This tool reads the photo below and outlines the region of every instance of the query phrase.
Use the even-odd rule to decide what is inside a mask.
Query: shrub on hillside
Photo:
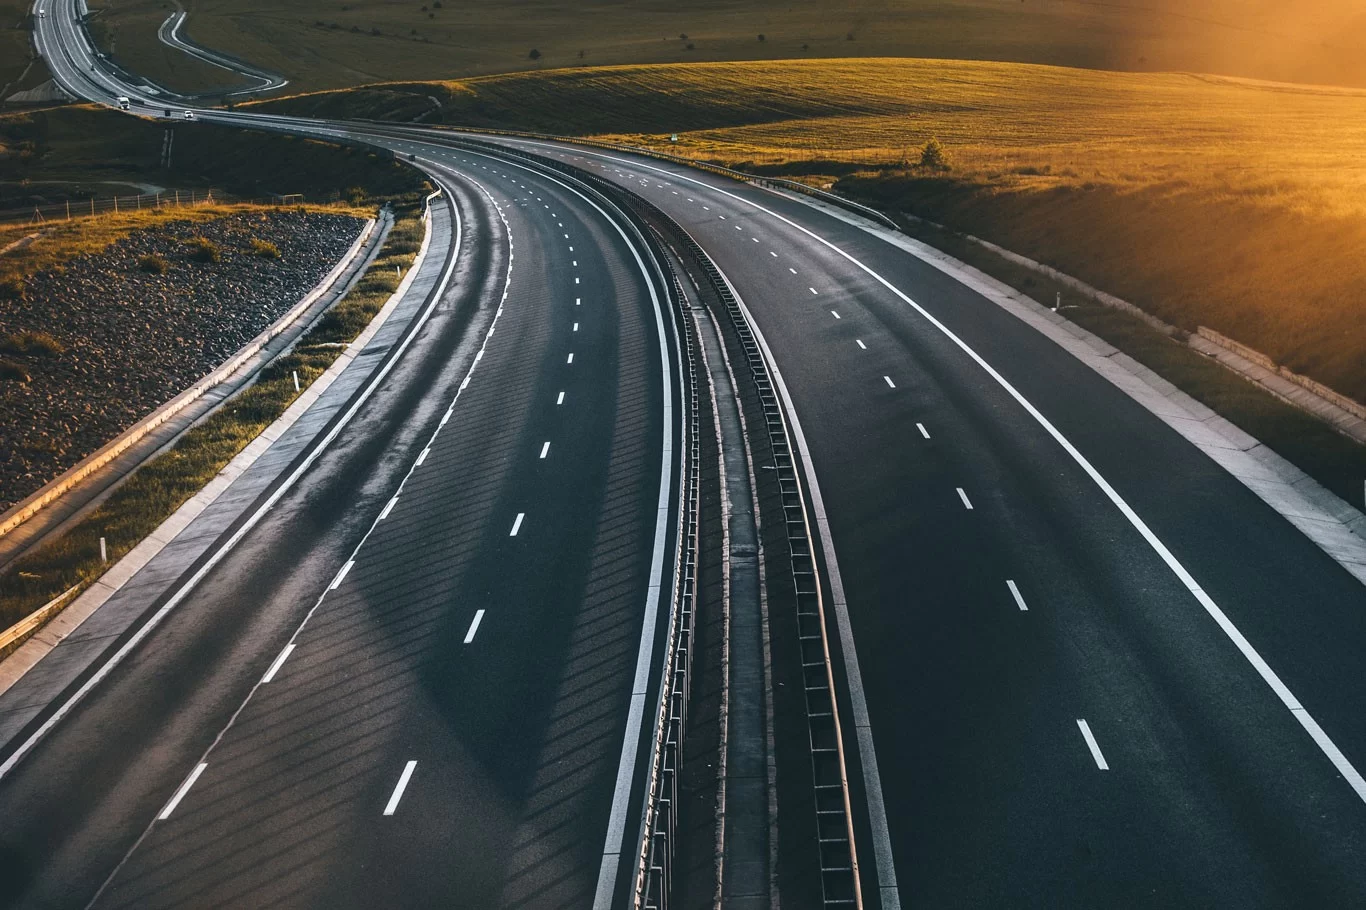
[[[150,274],[165,274],[169,269],[169,262],[162,256],[155,254],[148,254],[141,257],[138,262],[139,268],[143,271]]]
[[[219,262],[221,258],[221,252],[216,244],[204,237],[198,236],[186,242],[190,250],[190,257],[195,261],[209,263]]]
[[[0,300],[13,301],[23,301],[26,296],[26,284],[20,276],[8,276],[0,279]]]
[[[947,152],[936,137],[931,137],[923,147],[918,166],[924,169],[938,171],[946,171],[950,169],[950,162]]]
[[[540,59],[542,55],[539,49],[533,48],[529,53],[529,59],[534,61]]]
[[[0,352],[15,355],[38,356],[55,356],[65,352],[65,347],[51,335],[45,332],[23,331],[9,334],[0,343]]]
[[[28,383],[31,378],[25,368],[21,365],[13,361],[5,359],[0,359],[0,381],[14,381],[22,383]]]
[[[277,245],[269,241],[262,240],[258,238],[251,238],[250,245],[254,255],[261,258],[276,259],[281,258],[281,253]]]

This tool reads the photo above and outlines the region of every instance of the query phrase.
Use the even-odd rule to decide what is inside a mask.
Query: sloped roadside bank
[[[0,352],[11,373],[0,381],[0,434],[10,442],[0,454],[0,511],[6,510],[219,365],[291,307],[330,270],[354,240],[363,222],[352,214],[317,211],[243,212],[204,222],[172,221],[133,233],[100,252],[77,257],[59,269],[48,269],[27,278],[22,300],[0,301]],[[217,261],[198,251],[211,249]],[[191,246],[201,240],[211,246]]]
[[[0,627],[9,627],[73,586],[83,588],[98,579],[107,565],[101,560],[100,539],[104,537],[110,565],[133,548],[214,477],[270,424],[343,354],[349,343],[362,333],[402,281],[419,250],[425,232],[421,216],[422,200],[418,197],[395,207],[396,223],[369,269],[344,299],[318,321],[288,352],[275,359],[258,374],[256,382],[183,436],[173,448],[143,466],[108,499],[58,539],[52,540],[16,561],[0,579]],[[298,391],[292,377],[298,373]]]

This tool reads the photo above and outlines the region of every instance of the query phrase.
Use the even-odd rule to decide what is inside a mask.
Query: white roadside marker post
[[[292,373],[294,388],[296,393],[300,391],[301,387],[297,372],[295,369]]]
[[[102,536],[99,540],[100,554],[101,563],[107,562],[107,549],[106,538]]]

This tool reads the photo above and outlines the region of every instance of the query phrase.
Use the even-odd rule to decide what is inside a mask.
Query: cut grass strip
[[[85,588],[162,523],[213,478],[297,399],[292,376],[296,370],[304,390],[340,356],[345,344],[356,338],[375,316],[411,266],[425,231],[415,204],[409,203],[399,214],[377,258],[354,288],[298,341],[294,349],[263,368],[255,382],[182,436],[171,449],[139,468],[106,501],[66,533],[20,558],[0,580],[0,629],[9,627],[75,584]],[[110,564],[100,562],[99,538],[106,538]]]

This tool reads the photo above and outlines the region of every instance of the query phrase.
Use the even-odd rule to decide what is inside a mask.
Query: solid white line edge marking
[[[393,816],[414,772],[417,763],[416,760],[409,760],[406,764],[383,812],[383,816]]]

